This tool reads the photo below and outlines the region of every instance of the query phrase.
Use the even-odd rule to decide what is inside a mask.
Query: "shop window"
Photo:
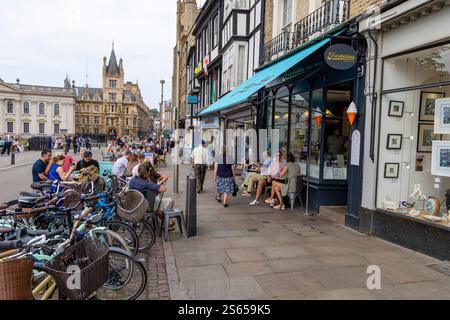
[[[306,164],[308,157],[308,138],[307,134],[308,130],[308,120],[309,98],[309,91],[302,94],[296,94],[292,96],[292,108],[290,120],[291,125],[290,126],[290,136],[291,142],[290,147],[290,151],[295,157],[296,161],[303,163],[303,167],[306,168]]]
[[[450,99],[450,86],[443,82],[450,80],[450,46],[444,45],[383,60],[383,89],[380,128],[377,207],[386,210],[439,224],[448,224],[448,212],[450,208],[450,129],[446,129],[450,121]]]
[[[288,150],[288,144],[289,138],[288,140],[289,120],[289,96],[282,97],[278,96],[274,102],[274,114],[273,118],[274,124],[273,128],[278,130],[279,138],[279,149],[283,154],[283,158],[285,158],[287,154]]]

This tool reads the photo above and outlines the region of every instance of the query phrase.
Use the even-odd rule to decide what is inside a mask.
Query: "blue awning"
[[[245,102],[254,94],[281,75],[321,48],[331,41],[328,37],[322,40],[274,64],[258,72],[251,78],[241,84],[222,98],[199,113],[199,116],[203,116],[210,113],[220,111],[225,109]]]

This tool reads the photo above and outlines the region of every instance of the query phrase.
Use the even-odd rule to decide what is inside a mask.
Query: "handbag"
[[[233,197],[236,197],[239,190],[239,185],[234,182],[234,190],[232,194]]]

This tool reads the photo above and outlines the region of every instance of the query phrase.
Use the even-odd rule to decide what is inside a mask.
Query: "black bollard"
[[[15,154],[13,151],[11,154],[11,165],[15,165]]]
[[[186,194],[186,208],[185,212],[187,236],[188,238],[197,236],[197,204],[196,181],[196,177],[191,174],[187,175]]]

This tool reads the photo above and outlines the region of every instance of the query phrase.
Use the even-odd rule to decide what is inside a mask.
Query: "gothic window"
[[[12,101],[8,101],[7,104],[7,113],[11,114],[14,113],[13,103]]]
[[[110,88],[116,88],[117,86],[117,81],[115,80],[111,80],[109,81],[110,85]]]
[[[109,93],[109,98],[111,102],[115,102],[116,100],[116,94],[114,93]]]

